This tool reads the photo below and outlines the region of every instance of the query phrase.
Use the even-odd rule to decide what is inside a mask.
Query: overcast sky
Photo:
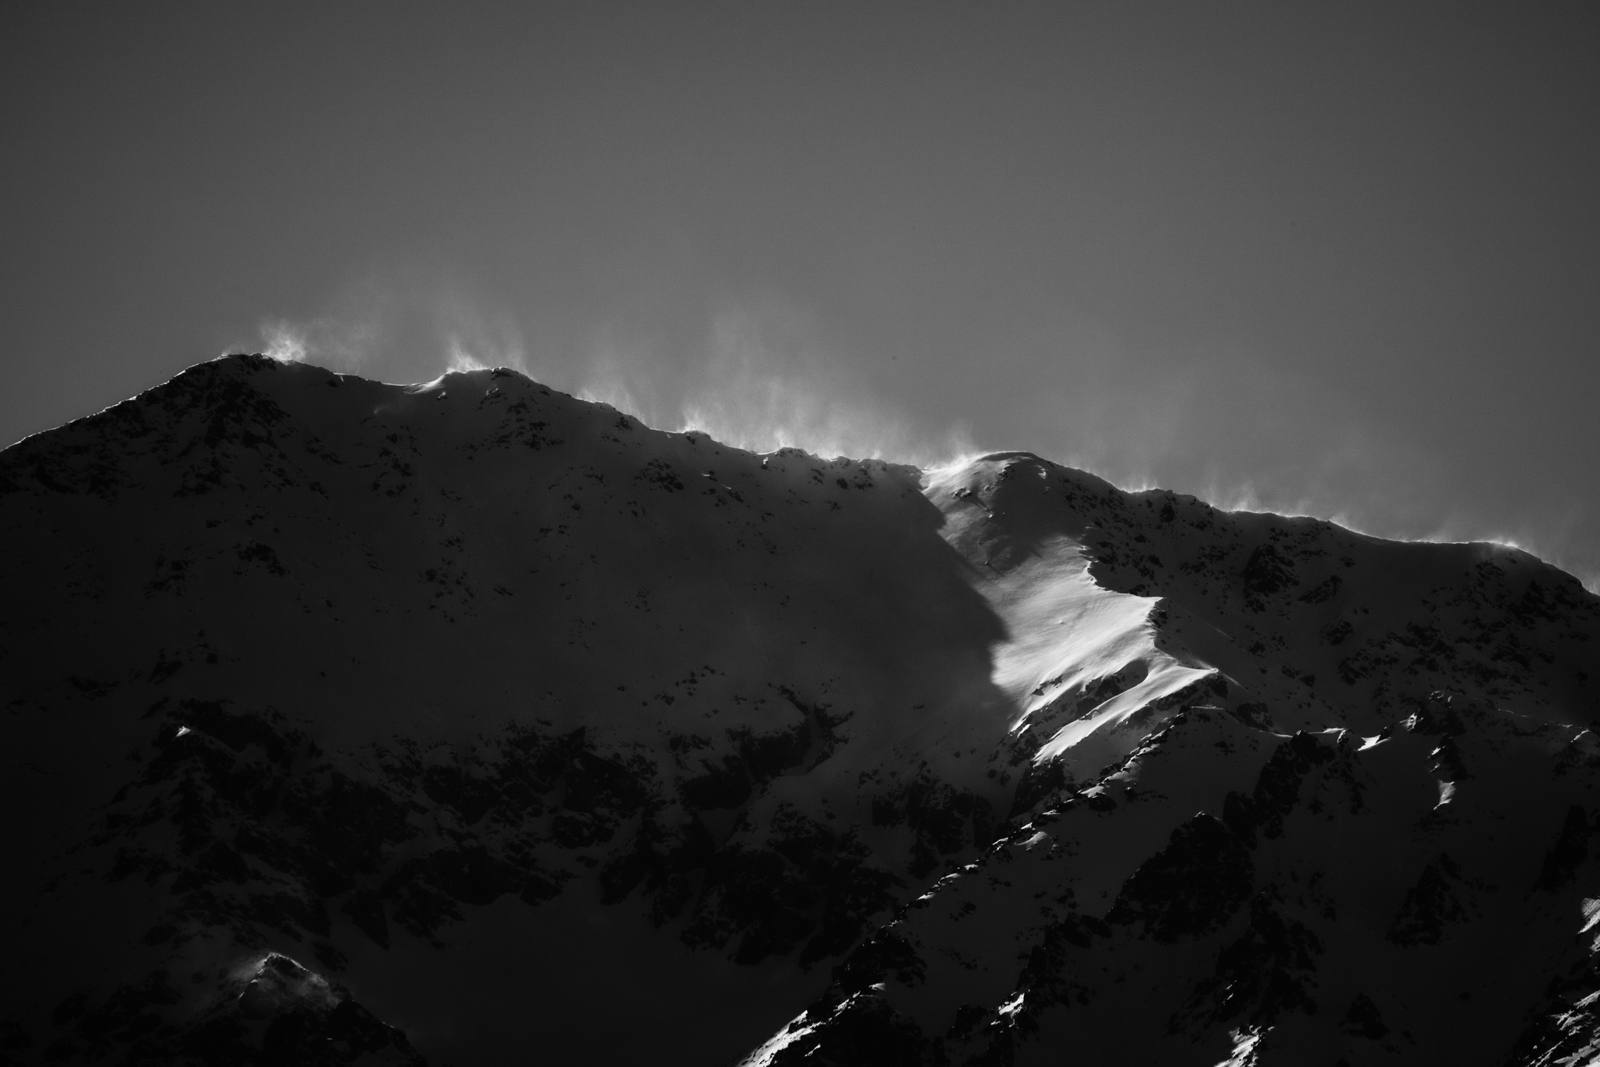
[[[7,442],[113,403],[223,350],[303,351],[311,361],[392,381],[429,380],[452,362],[518,365],[555,387],[609,400],[669,429],[696,423],[734,442],[931,461],[978,449],[1024,448],[1133,486],[1162,485],[1216,501],[1331,516],[1378,535],[1513,540],[1596,583],[1600,568],[1600,5],[819,3],[709,5],[9,4],[0,9],[0,362],[0,441]]]

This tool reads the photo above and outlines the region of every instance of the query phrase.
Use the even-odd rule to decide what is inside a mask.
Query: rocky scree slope
[[[1310,520],[1224,513],[1171,493],[1130,493],[1023,453],[997,454],[941,471],[729,449],[699,434],[667,434],[504,370],[401,388],[250,356],[196,366],[143,396],[0,452],[0,525],[8,602],[0,638],[8,855],[0,1055],[16,1062],[494,1062],[541,1047],[581,1048],[595,1061],[806,1063],[1026,1062],[1071,1048],[1131,1062],[1562,1062],[1593,1040],[1600,967],[1590,944],[1597,656],[1597,601],[1561,572],[1500,546],[1385,543]]]

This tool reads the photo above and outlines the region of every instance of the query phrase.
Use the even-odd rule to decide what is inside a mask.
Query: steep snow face
[[[1524,554],[1488,545],[1396,545],[1311,520],[1225,513],[1169,492],[1130,493],[1025,453],[999,453],[941,471],[729,449],[699,434],[667,434],[500,370],[402,388],[248,356],[200,365],[148,394],[0,453],[1,694],[9,743],[0,755],[10,879],[0,937],[8,961],[0,1049],[23,1060],[217,1062],[220,1057],[494,1064],[546,1042],[607,1062],[842,1062],[1053,1062],[1063,1049],[1143,1063],[1358,1062],[1535,1062],[1593,1041],[1600,970],[1590,923],[1600,818],[1594,737],[1600,610],[1575,581]]]
[[[1366,538],[1321,521],[1224,512],[1169,492],[1123,493],[1100,480],[1021,453],[1001,453],[925,476],[927,496],[948,516],[944,535],[969,561],[1009,635],[996,649],[996,680],[1020,709],[1012,732],[1032,735],[1035,764],[1058,764],[1075,772],[1101,768],[1087,753],[1123,756],[1178,706],[1202,693],[1230,708],[1253,703],[1285,729],[1353,728],[1370,735],[1392,722],[1402,703],[1440,689],[1469,688],[1522,715],[1568,723],[1585,722],[1599,710],[1589,635],[1596,601],[1573,579],[1521,552],[1487,544],[1421,545]]]
[[[1048,515],[1017,516],[1030,532],[1026,543],[1002,534],[983,492],[984,485],[1016,477],[1012,472],[1026,467],[1023,477],[1040,481],[1040,499],[1049,499],[1053,470],[1031,457],[1000,455],[971,465],[930,473],[924,489],[947,516],[945,536],[974,563],[982,589],[1005,624],[1008,637],[996,649],[995,680],[1017,709],[1009,730],[1015,739],[1027,738],[1039,744],[1031,759],[1036,766],[1056,765],[1078,776],[1088,774],[1128,751],[1152,728],[1154,714],[1217,673],[1196,659],[1186,663],[1157,647],[1151,616],[1160,599],[1116,592],[1101,586],[1092,578],[1083,545],[1068,528],[1051,530]]]

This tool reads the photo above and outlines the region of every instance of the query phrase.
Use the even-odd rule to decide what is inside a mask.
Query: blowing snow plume
[[[320,317],[263,322],[260,336],[267,355],[400,381],[427,380],[441,373],[505,366],[528,372],[533,336],[542,380],[637,415],[651,426],[702,432],[753,451],[797,447],[820,454],[889,458],[933,469],[981,452],[973,437],[994,440],[994,425],[973,434],[964,422],[897,403],[849,351],[808,316],[775,300],[727,304],[704,320],[612,322],[588,338],[551,331],[445,283],[411,283],[354,286]],[[1311,405],[1312,390],[1286,372],[1201,376],[1192,367],[1169,367],[1153,382],[1132,372],[1140,364],[1111,339],[1080,329],[1049,341],[1060,349],[1060,373],[1016,394],[1013,383],[967,379],[979,408],[1006,412],[1005,446],[1018,434],[1045,441],[1050,452],[1128,488],[1167,484],[1240,509],[1320,516],[1380,536],[1427,540],[1489,539],[1531,547],[1579,573],[1592,590],[1600,580],[1587,530],[1593,509],[1587,499],[1541,504],[1494,516],[1475,504],[1472,485],[1450,486],[1454,506],[1441,504],[1443,467],[1398,428],[1362,429],[1339,414],[1340,405]],[[1259,447],[1261,442],[1297,438],[1322,442],[1312,453]]]
[[[933,430],[874,400],[870,387],[849,371],[848,362],[829,350],[815,329],[798,316],[770,310],[737,309],[716,314],[710,325],[702,356],[687,358],[673,381],[663,383],[647,348],[607,336],[597,345],[591,368],[579,394],[638,414],[650,425],[705,432],[718,440],[758,453],[794,446],[818,455],[889,459],[934,467],[975,451],[962,425]]]
[[[398,282],[373,280],[349,288],[326,313],[300,320],[277,317],[265,319],[258,328],[263,353],[282,362],[309,362],[347,373],[372,373],[391,380],[422,380],[443,371],[465,371],[503,366],[528,373],[529,363],[521,327],[515,315],[490,309],[451,285],[414,279]]]

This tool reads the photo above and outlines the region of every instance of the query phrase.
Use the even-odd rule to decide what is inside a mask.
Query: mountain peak
[[[1072,1049],[1093,1059],[1210,1064],[1234,1055],[1290,1064],[1336,1051],[1355,1062],[1474,1062],[1484,1048],[1526,1064],[1593,1039],[1597,962],[1585,931],[1600,815],[1600,601],[1556,569],[1505,546],[1390,543],[1316,520],[1224,511],[1168,491],[1131,492],[1026,452],[997,452],[933,471],[786,449],[758,456],[697,433],[666,433],[502,367],[401,387],[250,354],[204,362],[138,397],[0,452],[0,525],[7,537],[0,665],[11,742],[0,771],[14,869],[3,914],[14,963],[2,1033],[24,1058],[207,1062],[221,1033],[244,1060],[287,1047],[402,1062],[494,1063],[540,1042],[604,1060],[799,1062],[1012,1062]]]

